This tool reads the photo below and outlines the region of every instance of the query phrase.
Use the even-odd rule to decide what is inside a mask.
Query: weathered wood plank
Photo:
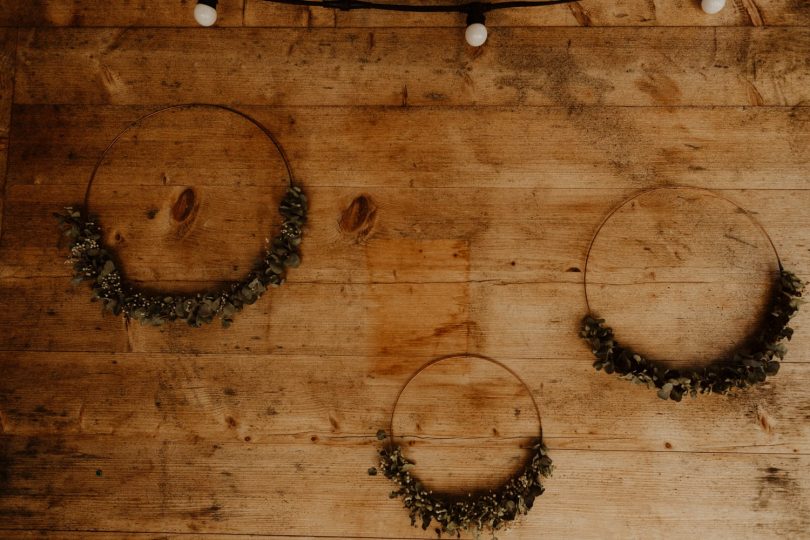
[[[254,353],[298,354],[333,352],[350,355],[427,353],[436,354],[444,350],[463,350],[468,340],[467,285],[462,283],[365,285],[288,283],[278,289],[274,289],[254,305],[240,314],[238,333],[214,324],[203,332],[180,325],[171,325],[161,329],[133,324],[126,327],[121,318],[102,315],[98,304],[90,303],[86,287],[72,286],[64,277],[26,280],[1,280],[0,296],[7,300],[0,316],[0,327],[7,329],[0,338],[0,349],[67,350],[106,352],[161,350],[193,352],[231,351]],[[26,282],[24,295],[19,289]],[[39,326],[36,334],[30,330]]]
[[[744,2],[730,2],[720,14],[709,16],[702,12],[698,2],[677,3],[662,1],[625,0],[609,3],[582,1],[574,5],[499,11],[487,15],[487,27],[512,26],[716,26],[741,25],[806,25],[810,19],[810,8],[803,2],[788,3],[775,0],[757,0],[753,13],[746,9]],[[249,26],[324,26],[353,27],[376,26],[393,27],[420,26],[424,27],[451,26],[463,28],[465,20],[462,15],[392,13],[373,11],[338,12],[332,15],[336,20],[322,14],[322,10],[273,5],[259,0],[247,0],[245,22]]]
[[[638,190],[606,190],[442,188],[376,188],[359,193],[355,187],[309,187],[311,218],[302,248],[306,263],[291,272],[296,282],[342,283],[453,282],[480,281],[580,283],[588,244],[602,219],[614,206]],[[700,221],[674,220],[669,198],[694,193],[687,189],[675,192],[663,191],[660,201],[646,199],[636,212],[615,216],[601,234],[592,254],[590,283],[616,286],[657,281],[703,283],[726,282],[748,285],[770,283],[776,259],[760,228],[730,205],[703,193],[683,209]],[[150,220],[135,188],[122,187],[118,194],[132,195],[96,206],[110,219],[101,221],[109,233],[118,231],[128,237],[125,226],[141,237],[119,244],[129,274],[142,280],[206,282],[240,277],[248,266],[234,270],[235,258],[254,260],[263,252],[263,237],[275,230],[277,196],[270,189],[257,187],[224,188],[198,187],[200,201],[220,201],[224,208],[238,198],[260,202],[265,215],[235,214],[228,221],[227,236],[218,230],[195,232],[195,237],[173,247],[194,265],[162,256],[164,231],[144,228]],[[67,277],[71,269],[61,264],[66,255],[66,241],[61,239],[52,213],[80,200],[84,190],[74,185],[10,186],[6,230],[0,243],[0,278]],[[730,197],[759,217],[778,249],[785,265],[801,274],[810,269],[810,248],[807,241],[810,216],[797,212],[771,219],[793,205],[810,205],[810,190],[722,190],[717,194]],[[357,217],[364,225],[348,231],[341,219],[360,195],[374,207],[375,213]],[[211,242],[224,242],[235,243],[231,251],[197,254]],[[663,245],[670,236],[681,234],[681,249],[669,250]],[[270,223],[264,231],[256,227],[261,221]],[[528,200],[534,201],[523,211],[517,211]],[[662,234],[659,225],[669,226]]]
[[[513,10],[494,13],[488,17],[487,25],[492,27],[505,26],[753,26],[806,25],[810,19],[809,9],[804,2],[781,2],[777,0],[758,0],[756,4],[744,2],[729,3],[721,13],[711,16],[704,14],[697,3],[677,4],[660,0],[653,2],[627,0],[608,4],[583,2],[569,6]],[[109,9],[108,4],[100,0],[65,0],[58,2],[46,2],[42,0],[8,0],[0,6],[0,26],[166,26],[173,27],[196,26],[192,14],[194,1],[125,0],[116,4],[117,9]],[[416,14],[357,11],[346,13],[323,9],[273,5],[259,0],[234,1],[228,0],[218,6],[218,26],[238,26],[243,23],[248,26],[337,26],[348,27],[379,26],[464,26],[462,16],[439,14],[429,16]]]
[[[470,240],[466,231],[474,224],[460,217],[456,238],[436,226],[429,230],[433,217],[424,208],[412,222],[408,222],[408,212],[437,194],[418,191],[400,202],[392,192],[377,192],[373,200],[381,220],[370,224],[368,236],[341,229],[340,218],[357,194],[356,189],[328,189],[311,193],[310,222],[302,248],[305,264],[289,273],[297,282],[340,283],[380,283],[461,282],[470,278]],[[163,233],[146,231],[132,232],[139,239],[120,243],[114,239],[116,233],[130,239],[130,233],[101,221],[113,236],[110,245],[118,245],[128,277],[141,281],[160,281],[173,285],[187,281],[197,288],[216,285],[217,280],[240,279],[264,250],[264,237],[277,232],[277,223],[262,231],[253,232],[261,221],[278,222],[274,209],[279,199],[261,188],[239,190],[204,188],[197,191],[201,202],[216,201],[251,200],[262,203],[265,214],[251,221],[249,214],[238,214],[228,220],[227,235],[218,230],[196,229],[192,238],[173,247],[181,258],[174,263],[160,252]],[[32,276],[68,276],[71,270],[62,263],[67,255],[66,240],[61,240],[56,221],[50,214],[71,203],[77,192],[73,187],[20,186],[13,189],[7,229],[0,244],[0,278]],[[102,204],[108,216],[140,215],[132,209],[132,202],[119,207]],[[210,251],[209,238],[220,238],[225,249]],[[235,264],[240,257],[248,262],[243,266]],[[413,226],[425,227],[417,232]]]
[[[258,538],[269,540],[281,540],[290,538],[290,535],[279,535],[224,533],[189,532],[181,533],[151,532],[100,532],[95,530],[59,531],[41,529],[37,530],[23,530],[1,529],[4,537],[10,539],[30,538],[54,540],[72,540],[89,538],[95,540],[175,540],[179,538],[202,537],[209,539],[244,540],[250,540]],[[318,536],[317,539],[336,540],[345,540],[346,537],[328,536]],[[300,535],[295,538],[315,540],[315,537]]]
[[[75,193],[74,186],[17,186],[1,244],[3,287],[9,297],[9,309],[0,319],[22,330],[8,333],[2,347],[62,350],[127,350],[178,350],[171,339],[183,335],[203,351],[218,351],[223,339],[236,350],[249,339],[251,349],[269,352],[282,345],[284,355],[338,345],[349,318],[357,326],[354,335],[367,337],[387,325],[399,326],[407,311],[362,310],[362,300],[411,297],[415,315],[427,301],[434,316],[420,315],[426,325],[417,335],[440,335],[451,330],[462,343],[508,349],[512,355],[559,354],[579,347],[575,325],[586,310],[581,283],[587,243],[609,207],[629,194],[610,190],[501,190],[500,195],[476,190],[374,190],[377,221],[361,242],[340,230],[340,217],[355,191],[332,188],[310,192],[313,210],[300,268],[291,272],[289,283],[243,314],[238,325],[201,344],[195,331],[177,327],[163,333],[135,326],[129,329],[129,339],[95,342],[69,328],[81,324],[94,328],[119,328],[89,303],[87,287],[69,285],[70,269],[61,263],[65,255],[51,212],[70,202],[63,193]],[[593,308],[615,325],[623,341],[638,346],[641,352],[682,362],[720,355],[749,336],[766,305],[775,269],[775,257],[760,229],[732,206],[707,195],[678,203],[685,220],[672,219],[671,201],[641,199],[630,217],[616,216],[615,227],[604,229],[590,259],[590,295]],[[222,253],[192,265],[162,263],[162,235],[145,235],[126,258],[125,271],[166,290],[212,286],[211,276],[233,274],[233,258]],[[792,220],[774,221],[769,230],[789,267],[804,276],[810,267],[806,214],[797,212]],[[761,216],[775,215],[810,196],[810,191],[735,191],[731,196]],[[319,316],[342,322],[339,326],[300,324],[299,313],[318,313],[319,291],[340,291],[341,305]],[[261,251],[258,245],[251,249],[250,220],[238,221],[226,237],[240,257],[251,259]],[[108,207],[109,214],[145,220],[134,193],[126,204]],[[398,346],[431,347],[429,341],[407,339],[407,333],[395,334],[381,346],[396,355]],[[380,351],[362,340],[349,345],[348,355]],[[436,221],[447,207],[456,208],[452,229]],[[513,211],[531,197],[537,201],[537,208],[524,216]],[[795,358],[804,358],[803,340],[799,334],[791,347]],[[681,238],[681,255],[666,248],[672,236]],[[243,190],[237,196],[262,201],[262,191]],[[185,252],[185,261],[198,261],[196,241]],[[465,302],[472,302],[471,317],[457,319],[448,314],[466,313]],[[49,329],[32,340],[24,328]],[[271,335],[279,343],[253,343],[263,335]],[[214,191],[214,200],[226,201],[230,194]],[[796,322],[800,334],[806,318],[803,310]],[[682,197],[691,192],[657,192]],[[272,319],[288,317],[294,320],[279,324]],[[556,299],[565,299],[566,307],[561,311]],[[549,326],[548,333],[538,331],[536,326]],[[549,334],[565,332],[565,340]]]
[[[41,437],[51,434],[69,438],[87,435],[112,435],[126,439],[157,437],[178,442],[193,437],[233,443],[247,439],[260,444],[316,438],[335,443],[345,439],[363,439],[387,427],[396,395],[415,370],[430,358],[416,355],[368,356],[320,356],[147,354],[15,353],[0,353],[4,376],[0,392],[0,418],[6,435]],[[810,377],[810,364],[786,362],[779,373],[766,384],[731,396],[700,396],[675,405],[658,399],[651,391],[593,371],[587,351],[577,350],[559,358],[499,358],[526,380],[540,406],[545,437],[554,448],[607,451],[614,450],[810,454],[810,401],[804,391]],[[421,374],[412,387],[426,390],[401,400],[396,419],[399,435],[419,435],[412,444],[433,446],[467,444],[474,439],[488,445],[512,446],[510,438],[536,435],[536,420],[521,387],[504,372],[490,377],[500,385],[474,385],[470,374],[453,367],[446,378],[438,381]],[[453,410],[437,415],[424,414],[445,404],[459,405],[466,421],[462,426],[449,422]],[[616,422],[617,410],[621,410],[622,422]],[[477,399],[468,401],[473,388]],[[37,392],[29,391],[36,380]]]
[[[289,155],[295,175],[305,186],[354,186],[359,189],[404,187],[565,188],[638,188],[675,183],[718,189],[808,189],[810,161],[810,108],[626,108],[622,107],[544,108],[388,108],[368,107],[312,108],[239,107],[267,126],[278,138]],[[14,146],[10,149],[9,184],[85,184],[99,155],[120,130],[153,108],[61,106],[16,106],[14,113]],[[155,163],[171,163],[178,159],[171,144],[144,141]],[[276,167],[271,153],[263,166],[258,150],[250,159],[257,166]],[[212,167],[227,168],[230,160],[213,157],[209,163]],[[186,137],[191,126],[178,126],[177,137]],[[234,185],[226,176],[219,182]]]
[[[387,498],[392,485],[379,476],[370,478],[365,471],[374,460],[373,441],[344,440],[266,444],[199,440],[183,442],[139,438],[136,445],[119,436],[41,437],[37,438],[2,436],[7,475],[2,505],[8,527],[111,530],[118,531],[138,530],[304,534],[395,538],[429,537],[435,533],[411,528],[399,501]],[[536,538],[542,534],[562,537],[575,526],[582,538],[626,537],[654,522],[670,536],[679,536],[685,517],[709,536],[745,535],[755,531],[758,537],[800,536],[807,530],[807,479],[803,472],[810,464],[806,456],[646,452],[601,452],[552,449],[557,471],[536,509],[509,533],[512,538]],[[688,485],[712,484],[700,497],[684,497]],[[468,452],[461,447],[447,467],[458,467]],[[644,512],[627,502],[645,493]],[[475,462],[466,462],[465,467],[476,468]]]
[[[763,29],[637,28],[596,29],[550,28],[539,32],[523,28],[493,30],[490,46],[472,54],[454,29],[307,29],[221,29],[215,32],[177,29],[40,29],[21,32],[16,103],[155,104],[196,101],[283,105],[555,105],[569,107],[580,105],[806,105],[810,98],[807,51],[810,47],[809,27]],[[188,68],[165,69],[180,62]]]
[[[471,295],[473,304],[472,313],[487,315],[476,319],[475,345],[494,354],[524,356],[530,351],[537,355],[566,355],[565,351],[578,350],[583,347],[577,338],[580,320],[586,313],[581,285],[514,284],[498,283],[474,285]],[[740,327],[747,328],[756,320],[751,315],[750,298],[737,300],[721,310],[692,295],[680,301],[681,317],[697,319],[702,322],[702,329],[692,334],[682,333],[684,326],[678,319],[664,315],[652,318],[645,312],[622,315],[619,325],[613,325],[618,341],[658,358],[681,364],[682,357],[712,359],[739,345]],[[794,319],[798,334],[789,347],[793,354],[792,359],[799,361],[806,359],[810,338],[803,329],[807,327],[808,314],[806,310]],[[632,293],[652,300],[668,285],[664,283],[652,285],[639,284]],[[730,285],[721,295],[728,299],[735,298],[734,286]],[[610,314],[620,311],[621,307],[610,304]],[[687,292],[692,287],[682,287]],[[755,304],[761,305],[758,297]],[[666,340],[659,337],[669,335]]]
[[[557,355],[578,347],[575,326],[585,312],[581,272],[589,240],[608,208],[629,195],[626,191],[502,190],[498,195],[478,190],[376,190],[373,197],[378,219],[361,241],[341,231],[340,220],[355,191],[332,188],[311,192],[313,215],[303,252],[304,266],[291,272],[289,284],[241,316],[248,320],[204,343],[196,342],[201,351],[218,351],[223,338],[234,348],[269,334],[280,343],[250,343],[253,350],[269,352],[281,345],[287,355],[345,343],[340,333],[348,316],[366,338],[407,315],[407,311],[362,310],[361,300],[410,297],[415,315],[425,301],[432,310],[417,335],[440,335],[452,330],[463,343],[504,347],[517,356],[550,350]],[[683,220],[672,219],[671,201],[639,199],[632,216],[616,218],[617,227],[604,229],[592,255],[589,281],[592,306],[616,325],[622,339],[648,353],[682,362],[720,355],[747,337],[764,310],[775,270],[775,258],[759,228],[729,204],[699,192],[662,192],[677,196]],[[50,330],[31,340],[24,330],[9,333],[3,348],[105,350],[105,341],[85,345],[85,338],[69,329],[73,323],[102,328],[96,305],[88,303],[86,287],[69,285],[70,269],[61,264],[65,251],[50,212],[71,201],[63,193],[75,193],[75,186],[18,186],[0,252],[5,260],[0,283],[10,298],[9,309],[0,320]],[[232,257],[221,254],[204,263],[212,267],[162,264],[162,235],[145,237],[128,256],[125,271],[165,289],[210,286],[211,276],[234,273]],[[769,229],[788,267],[804,276],[809,268],[806,214],[796,213],[793,220],[774,221]],[[809,191],[734,191],[732,196],[760,216],[776,215],[807,197]],[[171,339],[183,334],[191,342],[199,333],[174,326],[165,333],[133,326],[127,343],[122,335],[112,350],[178,350]],[[337,327],[297,327],[298,313],[316,313],[321,291],[348,303],[320,315],[342,323]],[[429,346],[429,340],[407,340],[405,332],[372,344],[362,340],[348,345],[350,355],[385,350],[396,354],[399,340],[405,348]],[[250,247],[251,235],[237,227],[224,236],[239,247],[234,252],[247,259],[255,258],[260,247]],[[148,221],[130,196],[125,204],[108,208],[110,214]],[[448,206],[456,209],[452,229],[436,221]],[[526,216],[513,210],[533,198],[538,206]],[[665,248],[671,236],[680,237],[682,255]],[[262,201],[262,191],[246,190],[237,196]],[[548,333],[565,332],[565,339],[537,331],[536,326],[548,326]],[[185,258],[195,262],[197,241],[192,243]],[[264,316],[293,318],[280,326]],[[795,324],[800,332],[806,315],[802,310]],[[462,316],[471,301],[473,316]],[[230,194],[221,192],[214,200],[226,200]],[[566,301],[562,311],[554,297]],[[798,336],[791,349],[803,342]]]
[[[244,14],[245,26],[252,27],[303,27],[307,28],[320,27],[336,27],[339,16],[336,10],[313,8],[301,6],[281,5],[264,2],[260,0],[254,2],[245,0],[245,10]],[[356,26],[363,26],[362,22]]]
[[[17,39],[17,30],[0,28],[0,236],[2,235],[5,200],[5,185],[7,169],[7,164],[12,105],[14,90],[15,62]]]
[[[527,283],[347,284],[288,283],[240,314],[238,321],[228,330],[215,325],[203,332],[183,325],[170,325],[160,329],[133,324],[125,328],[122,319],[101,313],[98,304],[89,302],[87,287],[70,285],[66,278],[3,279],[0,283],[0,293],[7,301],[0,315],[0,326],[7,329],[0,338],[0,350],[119,352],[125,351],[211,353],[237,352],[286,356],[308,354],[357,355],[438,355],[451,351],[467,350],[513,357],[567,357],[575,350],[590,360],[589,352],[578,336],[579,322],[586,312],[580,284]],[[722,311],[700,311],[700,318],[707,323],[700,335],[678,335],[674,346],[691,343],[712,344],[709,350],[726,349],[737,343],[724,333],[750,323],[750,306],[740,300]],[[644,342],[622,341],[626,344],[654,351],[664,358],[679,359],[675,352],[658,347],[654,336],[671,331],[672,321],[664,318],[651,319],[639,314],[621,320],[644,338]],[[796,335],[790,346],[791,359],[806,361],[809,348],[807,309],[795,319]],[[655,295],[658,286],[639,286],[636,294]],[[731,299],[738,288],[734,286],[725,294]],[[620,338],[623,326],[616,329]]]
[[[15,78],[15,59],[17,40],[17,30],[8,28],[0,28],[0,137],[4,142],[4,151],[8,135],[13,98]]]
[[[113,6],[104,0],[61,0],[57,2],[46,0],[4,0],[0,6],[0,26],[44,27],[49,26],[85,27],[102,26],[136,27],[140,26],[157,27],[198,27],[192,13],[197,0],[117,0]],[[243,0],[226,0],[218,4],[218,26],[241,26],[243,21]]]

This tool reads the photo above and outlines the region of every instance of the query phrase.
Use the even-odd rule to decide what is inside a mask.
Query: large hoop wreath
[[[590,346],[595,357],[594,368],[655,389],[660,399],[680,401],[686,393],[694,397],[699,393],[726,393],[736,388],[745,388],[765,381],[767,377],[776,374],[786,353],[785,341],[789,341],[794,333],[788,323],[798,310],[804,286],[799,278],[783,267],[774,243],[761,224],[747,211],[729,199],[705,189],[680,186],[664,186],[643,191],[624,201],[611,211],[600,224],[590,242],[583,271],[583,281],[589,314],[583,319],[580,335]],[[595,241],[607,221],[622,208],[642,195],[661,189],[692,189],[704,192],[728,202],[745,215],[758,227],[767,239],[777,259],[778,270],[769,307],[757,330],[748,341],[726,357],[715,359],[703,367],[688,369],[674,369],[652,359],[646,358],[619,344],[611,328],[601,319],[592,314],[588,299],[587,280],[588,261]]]
[[[388,434],[383,430],[378,431],[377,439],[384,442],[379,452],[380,460],[379,466],[384,476],[397,484],[398,488],[390,494],[391,498],[400,497],[409,512],[412,525],[427,529],[434,520],[437,524],[436,532],[440,535],[446,533],[458,536],[463,532],[470,531],[477,535],[485,529],[494,533],[530,510],[533,506],[536,498],[545,491],[541,478],[550,476],[553,470],[552,461],[542,439],[542,422],[539,407],[527,384],[509,367],[491,358],[473,354],[460,355],[489,362],[505,370],[519,381],[530,396],[540,425],[538,437],[533,443],[531,454],[520,472],[497,489],[462,497],[439,493],[425,488],[418,478],[410,472],[415,464],[406,458],[401,447],[396,443],[393,428],[397,407],[405,389],[417,376],[433,365],[461,357],[457,355],[441,357],[425,364],[411,376],[399,392],[392,410]],[[378,470],[372,466],[368,473],[375,476]]]
[[[237,110],[220,105],[198,104],[185,104],[162,108],[138,119],[117,135],[104,151],[96,163],[87,185],[83,205],[66,208],[64,213],[55,214],[64,233],[70,240],[70,252],[68,260],[73,266],[74,282],[88,281],[91,285],[93,299],[101,302],[105,310],[145,324],[159,325],[180,319],[195,328],[220,318],[224,327],[230,326],[235,314],[256,301],[270,287],[277,287],[284,282],[286,269],[300,265],[300,246],[307,213],[307,199],[301,188],[294,184],[291,168],[281,146],[269,130],[253,118]],[[102,228],[97,219],[88,213],[88,203],[92,185],[101,164],[116,142],[125,134],[148,118],[168,110],[202,107],[224,110],[242,117],[260,129],[269,139],[280,154],[287,172],[289,187],[278,208],[283,221],[280,230],[269,242],[266,252],[258,263],[243,279],[224,285],[220,290],[201,292],[193,295],[148,292],[128,282],[125,278],[113,250],[103,244]]]

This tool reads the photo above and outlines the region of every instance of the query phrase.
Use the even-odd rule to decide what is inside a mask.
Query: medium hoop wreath
[[[473,531],[476,535],[485,530],[495,532],[529,511],[533,506],[536,498],[544,492],[541,478],[550,476],[553,469],[552,462],[542,438],[542,421],[539,407],[527,384],[510,368],[497,360],[478,354],[444,356],[428,362],[413,374],[399,391],[391,413],[388,436],[384,430],[377,431],[377,440],[387,441],[379,452],[380,460],[379,466],[385,476],[400,486],[390,494],[391,498],[400,497],[410,514],[411,524],[426,530],[434,520],[438,524],[436,531],[440,537],[442,533],[455,534],[458,538],[464,531]],[[507,371],[525,388],[532,401],[539,424],[539,433],[532,445],[532,451],[520,473],[510,479],[498,489],[471,494],[465,497],[439,493],[427,489],[410,471],[415,465],[404,456],[402,448],[395,442],[393,426],[398,404],[405,390],[412,381],[431,366],[460,357],[467,357],[489,362]],[[377,469],[373,467],[369,470],[369,475],[377,475]]]
[[[105,311],[139,321],[143,324],[160,325],[166,322],[182,320],[194,328],[210,322],[219,317],[224,327],[230,326],[234,315],[248,305],[255,303],[269,287],[277,287],[285,281],[286,269],[300,265],[300,246],[307,213],[307,199],[301,188],[295,185],[290,164],[280,144],[269,130],[256,120],[241,111],[222,105],[192,103],[165,107],[142,116],[119,133],[101,154],[90,175],[82,205],[67,207],[64,213],[55,213],[61,228],[70,241],[70,254],[67,261],[73,265],[75,283],[90,281],[92,289],[92,299],[100,301]],[[89,213],[89,199],[93,182],[100,167],[115,143],[131,130],[149,118],[164,112],[189,108],[208,108],[226,111],[246,120],[261,130],[279,152],[285,167],[289,183],[289,187],[278,208],[283,221],[278,234],[269,241],[266,252],[260,261],[243,279],[227,284],[219,290],[187,294],[153,293],[144,291],[126,280],[113,250],[103,244],[102,228],[97,219]]]
[[[580,334],[589,344],[596,359],[593,365],[595,369],[616,374],[622,378],[656,389],[659,397],[664,400],[671,399],[677,402],[687,393],[694,397],[699,393],[713,393],[724,394],[736,388],[745,388],[765,381],[767,377],[777,373],[787,350],[784,342],[791,339],[794,330],[787,325],[800,306],[804,284],[798,277],[784,268],[774,243],[762,225],[752,214],[728,198],[706,189],[683,186],[662,186],[643,191],[625,200],[608,213],[598,227],[589,244],[583,271],[583,282],[588,315],[583,319]],[[778,272],[773,288],[769,307],[758,328],[748,340],[729,355],[710,361],[705,367],[685,369],[670,368],[655,360],[644,357],[621,345],[615,340],[613,330],[593,314],[588,297],[587,271],[592,248],[600,232],[613,215],[628,204],[645,194],[662,189],[689,189],[703,192],[729,203],[746,216],[762,233],[769,243],[778,262]]]

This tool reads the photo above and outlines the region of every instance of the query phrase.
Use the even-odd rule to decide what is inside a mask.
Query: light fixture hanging
[[[725,5],[725,0],[702,0],[701,7],[704,12],[708,14],[715,14],[721,11]]]
[[[205,27],[213,26],[217,19],[217,14],[216,7],[218,3],[218,0],[198,0],[194,10],[194,17],[197,23]]]
[[[579,0],[509,0],[491,3],[483,2],[470,2],[462,4],[410,4],[380,3],[363,0],[264,0],[265,2],[281,4],[334,9],[345,11],[369,9],[374,10],[427,13],[459,13],[467,15],[467,27],[465,33],[466,42],[473,47],[479,47],[487,41],[488,32],[485,24],[485,13],[495,10],[528,7],[538,7],[572,3]],[[201,26],[212,26],[216,20],[216,7],[219,0],[198,0],[194,13],[195,18]],[[717,13],[725,6],[725,0],[701,0],[701,6],[704,12],[711,14]]]
[[[414,4],[379,3],[363,0],[263,0],[270,3],[315,7],[321,7],[345,11],[369,9],[374,10],[427,13],[459,13],[467,15],[467,27],[465,33],[465,38],[468,44],[475,47],[483,45],[486,41],[488,32],[485,24],[485,13],[496,10],[524,7],[536,7],[572,3],[578,0],[512,0],[492,3],[472,2],[461,4]],[[195,18],[201,26],[210,26],[216,21],[216,10],[217,0],[199,0],[195,9]]]

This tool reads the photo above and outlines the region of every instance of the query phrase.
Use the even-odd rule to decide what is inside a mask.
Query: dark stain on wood
[[[457,323],[449,323],[438,327],[434,329],[433,334],[434,337],[440,337],[459,330],[463,330],[470,334],[480,331],[478,324],[474,321],[468,321],[470,320]]]
[[[376,222],[377,216],[377,208],[372,198],[369,195],[363,194],[356,197],[343,212],[339,221],[339,228],[344,234],[351,235],[355,241],[360,242],[368,238],[372,232]]]
[[[761,470],[760,483],[760,488],[755,501],[754,510],[760,510],[768,508],[772,502],[777,503],[780,507],[795,508],[798,519],[796,525],[797,530],[806,531],[810,521],[806,512],[807,506],[801,487],[788,471],[774,466],[769,466]]]
[[[16,518],[23,517],[30,518],[35,516],[36,514],[30,510],[18,507],[12,508],[0,508],[0,516],[5,516],[11,518]]]
[[[203,508],[199,510],[189,512],[188,516],[194,519],[211,519],[214,521],[221,521],[223,517],[220,511],[221,511],[222,507],[218,504],[213,504],[213,505]]]
[[[33,416],[37,415],[49,417],[55,417],[59,416],[63,417],[67,417],[68,415],[66,411],[62,411],[61,413],[58,413],[49,409],[43,405],[37,405],[34,410],[35,414],[27,416]]]
[[[193,188],[187,188],[180,194],[172,208],[171,213],[174,220],[178,222],[184,222],[190,217],[194,209],[197,198]]]
[[[7,439],[0,439],[0,493],[4,493],[10,481],[13,462],[11,455],[10,445]]]
[[[645,77],[640,79],[635,82],[637,88],[642,92],[650,96],[655,103],[662,105],[676,105],[680,100],[681,96],[681,92],[676,82],[662,73],[658,73],[651,70],[646,70]]]

